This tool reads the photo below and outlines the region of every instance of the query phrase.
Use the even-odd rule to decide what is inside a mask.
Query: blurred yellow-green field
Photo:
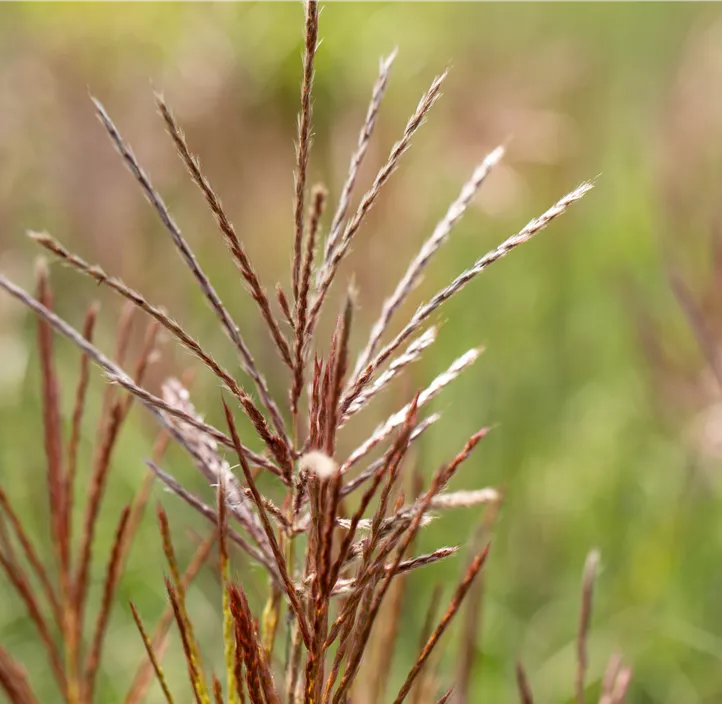
[[[359,233],[341,276],[357,281],[360,305],[351,342],[357,349],[409,261],[481,159],[499,143],[508,151],[404,308],[407,315],[455,275],[586,179],[596,188],[540,236],[485,272],[437,315],[440,337],[421,362],[343,434],[339,452],[346,452],[465,350],[482,344],[484,352],[474,366],[431,404],[443,417],[419,442],[417,459],[427,475],[482,425],[495,426],[452,485],[456,488],[499,487],[505,496],[485,574],[483,611],[473,677],[473,702],[514,701],[514,661],[523,659],[539,702],[572,702],[581,572],[590,548],[602,553],[590,641],[590,682],[598,682],[610,653],[620,651],[635,670],[629,702],[671,704],[720,701],[722,697],[722,526],[719,388],[669,283],[670,272],[684,282],[703,314],[711,358],[717,360],[722,268],[714,244],[722,219],[722,10],[717,4],[336,3],[323,7],[316,70],[310,181],[326,183],[333,204],[338,197],[382,56],[399,50],[360,183],[365,190],[433,77],[449,67],[442,96]],[[289,280],[294,156],[301,70],[303,10],[300,3],[25,4],[0,6],[0,271],[30,288],[36,252],[25,230],[45,230],[169,309],[231,369],[236,358],[160,224],[96,120],[89,94],[101,100],[153,179],[265,369],[272,391],[284,398],[289,383],[201,196],[188,178],[157,113],[152,90],[163,92],[221,197],[268,290]],[[0,298],[0,479],[50,563],[35,319],[5,295]],[[151,504],[134,546],[114,609],[99,684],[98,702],[121,702],[143,649],[126,604],[131,598],[150,622],[164,605],[162,550]],[[149,416],[138,408],[123,432],[104,500],[97,554],[106,554],[119,512],[140,485],[155,432]],[[41,702],[60,701],[32,625],[8,585],[0,580],[0,644],[26,664]],[[415,655],[426,605],[437,581],[450,593],[467,558],[457,557],[413,574],[392,676],[400,683]],[[58,264],[51,264],[57,309],[78,327],[91,300],[103,303],[98,343],[109,351],[120,308],[117,298]],[[208,569],[189,591],[189,604],[211,666],[223,670],[218,578]],[[426,527],[417,549],[468,543],[479,513],[459,508]],[[209,526],[158,486],[151,502],[161,501],[169,514],[183,561]],[[193,403],[211,423],[222,424],[218,382],[200,367],[193,383]],[[167,339],[147,382],[152,389],[195,363]],[[64,409],[70,415],[79,354],[68,343],[58,342]],[[86,479],[104,380],[96,369],[82,448]],[[179,451],[171,451],[163,465],[212,502],[212,493]],[[444,640],[439,673],[454,680],[459,623]],[[259,600],[264,587],[261,571],[239,560],[233,572]],[[165,660],[179,693],[188,677],[176,637]],[[103,560],[94,566],[92,604],[99,602]],[[132,345],[141,345],[144,321],[138,319]],[[155,684],[148,701],[162,701]]]

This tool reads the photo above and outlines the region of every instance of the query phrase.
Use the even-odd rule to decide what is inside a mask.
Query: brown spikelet
[[[609,660],[602,679],[602,696],[600,700],[600,704],[608,704],[608,700],[604,698],[611,696],[617,676],[622,665],[622,659],[620,653],[613,653]]]
[[[336,335],[337,344],[334,348],[334,357],[330,380],[329,396],[327,400],[327,422],[328,426],[325,435],[325,451],[332,457],[335,452],[336,433],[341,424],[341,410],[339,406],[348,365],[349,353],[349,341],[355,303],[355,292],[353,286],[349,286],[342,315],[338,319]]]
[[[309,434],[305,449],[314,448],[319,448],[322,444],[322,430],[323,426],[321,422],[322,414],[324,411],[322,401],[322,393],[324,382],[324,367],[322,359],[317,356],[314,361],[314,374],[312,382],[311,396],[310,401],[311,408],[309,412]]]
[[[690,325],[702,353],[719,386],[722,388],[722,367],[717,350],[717,342],[703,311],[696,302],[692,293],[683,278],[675,269],[671,268],[668,273],[668,278],[672,290]]]
[[[136,362],[133,373],[133,378],[136,384],[141,385],[143,384],[147,371],[154,358],[155,347],[160,328],[159,324],[155,321],[151,321],[146,329],[141,349]],[[133,403],[134,399],[133,395],[129,394],[124,397],[121,402],[121,414],[124,419],[127,415]]]
[[[68,443],[64,478],[65,518],[64,532],[67,536],[68,549],[69,551],[73,533],[72,528],[72,515],[74,504],[74,486],[77,467],[79,445],[90,373],[90,359],[87,353],[83,352],[80,365],[80,372],[77,383],[72,417],[70,437]],[[83,336],[88,342],[92,342],[94,329],[99,309],[98,304],[92,306],[87,310],[82,332]]]
[[[4,648],[0,647],[0,687],[7,697],[9,704],[39,704],[38,700],[35,696],[30,685],[29,679],[26,671]]]
[[[276,284],[276,291],[277,299],[285,320],[292,329],[295,328],[295,323],[288,300],[284,291],[280,284]]]
[[[85,608],[94,538],[107,479],[111,457],[117,434],[122,423],[120,403],[116,400],[112,403],[110,413],[97,449],[90,482],[88,500],[83,522],[80,551],[75,580],[74,599],[74,607],[77,613],[77,622],[78,634],[82,631],[83,615]]]
[[[17,563],[17,557],[12,540],[8,532],[4,515],[0,511],[0,551],[5,555],[9,565],[13,565]]]
[[[26,532],[23,525],[4,491],[0,486],[0,506],[22,548],[23,553],[41,584],[51,608],[56,625],[60,625],[62,621],[61,607],[55,590],[48,577],[47,572],[40,558]]]
[[[291,607],[298,621],[300,630],[305,644],[308,648],[311,643],[311,637],[303,610],[294,586],[289,575],[285,559],[280,548],[253,477],[238,436],[233,418],[229,408],[223,399],[224,412],[231,436],[236,447],[236,452],[244,475],[252,494],[253,500],[257,507],[262,524],[268,539]]]
[[[311,279],[321,218],[324,213],[328,196],[328,190],[321,184],[316,184],[312,190],[307,225],[307,236],[301,273],[299,296],[296,306],[296,316],[298,331],[304,332],[306,326],[308,298],[310,289]]]
[[[382,100],[385,93],[391,68],[396,56],[396,49],[388,57],[380,61],[379,75],[373,87],[371,99],[363,125],[358,138],[358,145],[351,158],[347,178],[342,190],[338,205],[331,224],[324,248],[324,267],[330,260],[330,254],[337,244],[342,231],[342,226],[345,219],[361,165],[369,146]],[[318,281],[320,282],[323,271],[323,266],[319,271]]]
[[[198,160],[190,151],[183,133],[162,95],[156,93],[156,100],[168,131],[193,180],[203,193],[214,215],[233,258],[246,283],[247,289],[257,304],[274,342],[284,362],[292,368],[292,362],[289,347],[270,308],[270,304],[252,264],[233,226],[225,212],[219,198],[202,172]]]
[[[302,646],[302,640],[298,628],[294,626],[291,636],[291,651],[286,669],[286,701],[295,703],[297,688],[299,684],[301,668]]]
[[[214,672],[212,675],[212,684],[214,699],[214,704],[224,704],[222,686],[220,682]]]
[[[185,591],[182,584],[179,567],[172,540],[170,527],[167,515],[159,502],[156,506],[156,511],[162,542],[163,551],[171,576],[171,580],[175,590],[181,600],[185,599]]]
[[[164,611],[155,629],[150,642],[155,658],[155,664],[152,659],[144,660],[139,667],[124,701],[127,704],[139,704],[144,698],[151,681],[153,672],[157,672],[156,664],[160,662],[167,647],[167,633],[174,616],[170,603]],[[183,589],[187,588],[209,556],[216,539],[215,534],[211,534],[197,549],[182,578]]]
[[[482,606],[485,587],[485,573],[482,572],[477,578],[471,588],[466,600],[466,607],[461,636],[459,664],[455,699],[461,704],[471,701],[470,696],[471,681],[478,653],[481,649],[480,642],[483,625],[481,621],[482,617]],[[489,540],[489,534],[497,517],[501,501],[498,493],[494,492],[494,496],[490,499],[490,504],[474,535],[472,550],[478,549],[481,545]]]
[[[351,613],[348,619],[342,625],[340,632],[339,645],[332,664],[330,673],[325,683],[324,688],[323,697],[324,701],[329,701],[332,693],[333,688],[340,672],[341,665],[349,650],[353,645],[353,639],[355,627],[362,625],[363,614],[367,613],[368,607],[376,584],[374,580],[369,583],[358,598],[361,605],[360,611],[361,615],[357,617],[355,608]]]
[[[194,647],[192,643],[192,635],[187,628],[190,622],[184,608],[181,604],[178,595],[170,581],[166,577],[165,582],[166,588],[181,637],[185,657],[188,668],[192,690],[197,704],[210,704],[207,690],[203,683],[200,664],[194,654]]]
[[[393,655],[396,650],[396,642],[400,626],[400,622],[407,583],[405,576],[396,580],[392,586],[390,596],[381,622],[382,630],[379,634],[374,651],[377,661],[371,672],[371,684],[370,689],[373,694],[373,701],[384,701],[393,662]]]
[[[95,448],[86,507],[83,518],[80,549],[74,578],[73,593],[75,628],[73,650],[80,644],[83,625],[94,538],[109,473],[113,453],[120,430],[131,405],[123,399],[115,396],[111,387],[106,387],[98,433],[99,441]],[[120,364],[126,356],[130,340],[134,311],[132,307],[126,307],[120,317],[117,331],[115,356]]]
[[[575,686],[577,704],[584,704],[585,677],[588,664],[587,639],[591,620],[593,591],[599,562],[599,555],[598,551],[592,551],[588,556],[584,567],[582,591],[582,599],[576,648],[577,652],[577,668]]]
[[[240,704],[245,704],[245,692],[243,682],[244,682],[243,671],[243,659],[242,652],[240,652],[235,640],[235,627],[234,630],[234,678],[236,685],[236,694],[237,698],[236,701]]]
[[[259,641],[256,626],[252,618],[245,593],[239,585],[233,585],[230,590],[231,608],[234,620],[235,633],[237,646],[240,644],[243,654],[246,672],[246,680],[250,699],[253,704],[263,704],[264,698],[267,704],[280,704],[264,649]]]
[[[251,704],[264,704],[260,675],[258,671],[258,665],[255,658],[255,652],[251,635],[252,626],[249,626],[247,620],[234,594],[231,601],[234,619],[234,631],[236,646],[236,660],[245,663],[245,680]]]
[[[631,681],[632,670],[626,667],[620,669],[616,676],[609,700],[611,704],[622,704],[626,701],[626,697]]]
[[[84,697],[86,701],[93,701],[94,687],[104,639],[106,633],[121,568],[121,551],[130,513],[130,506],[126,506],[122,512],[116,530],[103,588],[103,595],[100,610],[98,614],[90,649],[86,657],[84,681]]]
[[[66,691],[66,680],[61,660],[55,643],[26,575],[19,565],[10,563],[6,556],[0,550],[0,564],[6,576],[24,603],[29,616],[36,628],[44,647],[48,654],[52,671],[62,691]]]
[[[295,311],[292,321],[295,329],[294,340],[294,354],[293,377],[291,396],[291,409],[293,413],[297,412],[298,401],[302,391],[306,358],[306,327],[311,277],[317,237],[320,220],[323,213],[327,196],[327,192],[323,186],[316,185],[312,194],[312,203],[308,219],[308,232],[303,257],[299,294],[296,300]]]
[[[335,358],[337,353],[338,339],[338,326],[332,338],[328,358],[326,362],[320,382],[319,395],[318,422],[318,431],[317,444],[313,445],[313,449],[322,449],[326,447],[328,440],[328,434],[331,428],[333,415],[329,405],[332,377],[332,371],[335,365]]]
[[[200,650],[194,634],[193,625],[186,608],[184,583],[180,571],[172,540],[171,532],[167,516],[159,503],[157,509],[157,514],[164,552],[171,576],[173,595],[171,599],[176,619],[182,621],[182,634],[186,656],[189,660],[188,664],[196,683],[194,687],[203,704],[206,704],[202,697],[207,695],[208,690],[204,673]]]
[[[521,661],[517,661],[515,669],[516,673],[517,691],[518,689],[520,704],[533,704],[534,700],[530,685],[523,665]]]
[[[129,301],[122,306],[116,327],[116,334],[114,354],[114,358],[119,365],[124,365],[130,345],[133,328],[136,318],[136,311]]]
[[[334,542],[334,530],[339,509],[341,478],[340,472],[337,468],[334,474],[325,480],[326,486],[323,510],[321,540],[320,542],[321,554],[319,577],[319,583],[323,599],[327,600],[334,586],[331,582],[332,555]]]
[[[68,697],[70,704],[80,701],[81,678],[80,647],[83,614],[79,610],[76,600],[77,585],[71,572],[70,555],[74,533],[73,518],[75,503],[75,478],[77,473],[78,449],[90,371],[90,356],[84,351],[82,355],[80,373],[76,389],[70,436],[67,451],[67,462],[63,479],[64,485],[64,516],[63,527],[68,547],[67,568],[61,572],[61,588],[64,602],[62,631],[65,644],[65,655],[68,678]],[[116,353],[116,358],[124,358],[127,349],[132,318],[132,310],[124,309],[121,314]],[[87,311],[82,332],[84,339],[91,343],[99,306],[93,305]],[[103,410],[101,416],[101,431],[102,429],[102,418],[107,412],[112,400],[112,390],[108,388],[103,397]]]
[[[442,585],[437,583],[434,587],[424,618],[420,632],[419,641],[419,652],[423,649],[432,632],[433,624],[435,622],[439,608],[442,592]],[[423,669],[416,681],[412,686],[410,694],[411,698],[411,704],[420,704],[424,690],[423,686],[424,680],[424,673]]]
[[[333,545],[333,532],[339,499],[341,480],[338,465],[329,457],[317,450],[301,457],[300,464],[309,474],[309,491],[311,498],[311,525],[306,563],[307,579],[311,579],[311,593],[309,597],[309,607],[312,614],[313,645],[308,650],[305,674],[305,702],[320,702],[324,673],[324,648],[328,627],[329,596],[331,588],[328,578],[331,567],[331,556]],[[309,570],[313,571],[312,577],[308,574]]]
[[[235,704],[238,698],[238,690],[240,682],[237,675],[234,658],[235,648],[233,630],[233,619],[231,611],[229,590],[231,581],[230,570],[230,560],[227,541],[227,513],[226,506],[227,498],[224,478],[220,477],[217,489],[218,536],[219,554],[219,574],[221,578],[222,598],[223,631],[226,677],[229,704]]]
[[[437,702],[437,704],[446,704],[451,698],[456,688],[452,687],[445,693],[442,696]]]
[[[318,28],[319,10],[317,0],[305,0],[305,34],[302,83],[301,90],[301,107],[298,123],[298,141],[296,155],[296,167],[294,175],[294,226],[292,280],[294,301],[299,299],[299,281],[301,269],[302,245],[304,225],[305,195],[311,137],[311,120],[312,110],[311,93],[314,71],[314,63],[318,42]]]
[[[115,328],[115,338],[113,356],[114,363],[120,366],[125,364],[126,359],[131,339],[133,327],[136,317],[136,310],[130,302],[126,301],[122,305]],[[107,385],[103,392],[101,411],[98,418],[96,437],[102,437],[113,403],[117,398],[117,390]],[[88,347],[80,347],[85,351],[90,350],[91,344],[83,337],[83,342]]]
[[[174,704],[174,700],[168,686],[166,678],[162,668],[156,655],[151,641],[146,632],[136,608],[131,601],[130,606],[133,616],[142,639],[150,662],[154,670],[167,704]]]
[[[38,345],[40,356],[42,379],[44,445],[47,465],[47,483],[49,495],[49,514],[51,519],[52,541],[63,573],[67,573],[69,556],[64,514],[65,504],[63,489],[62,433],[60,415],[60,391],[53,351],[53,331],[46,321],[38,319]],[[47,267],[44,260],[39,260],[36,271],[38,299],[47,309],[53,309],[53,298],[49,282]]]
[[[431,653],[451,621],[458,611],[473,581],[485,562],[489,551],[488,544],[476,556],[458,587],[446,612],[425,645],[395,699],[393,704],[401,704],[407,696],[415,678],[423,667]]]

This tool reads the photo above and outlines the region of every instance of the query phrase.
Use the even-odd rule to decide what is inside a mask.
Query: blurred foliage
[[[634,666],[631,702],[714,702],[722,697],[721,502],[716,456],[684,429],[708,405],[710,394],[682,394],[640,344],[640,320],[655,320],[656,335],[688,378],[705,380],[702,359],[668,286],[665,269],[671,260],[696,289],[708,270],[706,241],[718,219],[722,148],[722,11],[714,4],[334,4],[324,7],[317,67],[311,176],[338,193],[381,55],[400,49],[364,175],[367,184],[430,80],[448,64],[452,70],[440,101],[360,234],[345,272],[357,278],[362,304],[355,339],[360,344],[386,293],[477,162],[500,141],[508,143],[508,158],[493,176],[427,275],[412,306],[583,180],[597,177],[595,190],[538,239],[491,269],[446,308],[440,338],[413,377],[419,386],[469,347],[483,343],[488,349],[463,380],[436,401],[444,419],[423,440],[418,459],[428,472],[484,423],[497,425],[454,486],[500,486],[506,498],[494,539],[474,683],[480,702],[512,699],[514,659],[523,658],[540,701],[568,701],[571,691],[581,570],[589,548],[600,547],[603,565],[593,619],[591,675],[600,677],[608,652],[619,649]],[[170,205],[253,344],[278,395],[287,383],[204,205],[184,173],[154,109],[151,88],[162,89],[222,197],[265,282],[287,281],[290,265],[292,168],[301,54],[301,4],[190,4],[3,5],[0,15],[0,267],[15,279],[29,284],[34,253],[22,232],[44,228],[171,310],[229,366],[234,358],[151,211],[94,118],[87,91],[101,98]],[[38,540],[46,540],[35,323],[15,302],[0,298],[0,471],[11,496],[27,513]],[[118,701],[142,652],[126,603],[131,593],[142,614],[158,613],[164,601],[160,542],[151,515],[136,544],[113,617],[102,677],[102,702]],[[111,539],[114,517],[138,485],[152,437],[139,410],[136,424],[126,429],[104,504],[109,516],[98,554]],[[26,617],[0,584],[0,641],[30,666],[42,701],[55,701],[50,677]],[[445,563],[414,576],[397,664],[399,677],[412,660],[423,612],[435,581],[453,584],[455,567]],[[118,302],[57,265],[52,269],[60,310],[78,325],[87,302],[99,296],[106,314],[100,342],[109,340]],[[202,576],[189,595],[201,638],[220,664],[222,658],[217,586],[211,573]],[[476,518],[456,513],[429,528],[428,544],[466,542]],[[345,449],[401,402],[412,381],[385,395],[346,440]],[[157,488],[175,527],[187,526],[186,560],[205,524]],[[194,402],[213,420],[219,417],[218,386],[202,371],[194,383]],[[151,385],[190,362],[167,344]],[[64,374],[72,381],[78,367],[76,351],[60,344]],[[176,453],[165,464],[202,488],[191,467]],[[167,669],[186,679],[176,642]],[[237,563],[234,571],[245,582],[260,576]],[[449,638],[444,664],[451,672],[455,642]]]

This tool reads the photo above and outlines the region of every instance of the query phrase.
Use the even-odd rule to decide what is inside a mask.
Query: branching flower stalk
[[[377,701],[391,688],[391,657],[398,634],[404,586],[416,570],[456,556],[461,547],[453,544],[415,555],[416,539],[433,518],[453,509],[478,512],[486,537],[502,497],[494,488],[447,491],[448,485],[482,442],[489,429],[477,430],[451,460],[437,468],[426,488],[414,468],[412,448],[440,415],[426,413],[426,405],[479,359],[480,349],[467,350],[348,454],[340,451],[339,437],[368,406],[431,347],[440,332],[432,319],[439,309],[483,271],[542,230],[588,192],[592,185],[585,182],[473,264],[418,309],[390,342],[385,340],[392,322],[504,153],[500,146],[483,158],[388,296],[361,352],[351,350],[357,295],[351,285],[339,311],[330,309],[328,292],[369,214],[439,97],[446,72],[433,79],[355,210],[352,200],[397,52],[383,60],[340,196],[326,227],[328,190],[321,184],[309,188],[314,70],[319,43],[319,6],[307,0],[294,186],[290,283],[275,285],[278,310],[266,292],[244,243],[186,140],[180,121],[162,95],[155,96],[162,118],[180,158],[203,195],[231,257],[277,351],[288,383],[286,399],[274,399],[249,345],[150,178],[101,103],[93,100],[99,121],[155,213],[239,359],[242,376],[220,365],[210,352],[211,345],[192,336],[179,321],[129,285],[77,255],[47,233],[29,232],[31,239],[64,264],[116,293],[125,303],[115,355],[106,355],[92,341],[98,307],[90,306],[78,329],[54,313],[47,268],[39,268],[36,298],[0,274],[0,287],[38,315],[50,532],[59,578],[55,585],[5,491],[0,490],[0,564],[24,604],[46,650],[61,702],[87,704],[99,701],[95,685],[117,585],[152,484],[156,480],[207,520],[210,532],[184,573],[176,556],[173,530],[162,506],[156,509],[168,572],[165,584],[170,605],[150,633],[138,608],[130,605],[145,656],[124,702],[143,702],[154,674],[166,702],[195,700],[199,704],[344,704],[355,701],[361,668],[386,657],[372,685]],[[82,642],[88,608],[94,539],[120,431],[135,400],[151,414],[161,433],[138,495],[119,517],[90,643]],[[472,590],[492,553],[487,537],[476,547],[443,615],[437,620],[437,592],[418,650],[393,702],[451,702],[457,691],[432,673],[438,646],[470,592],[471,614],[479,615],[481,592]],[[185,382],[168,378],[159,395],[144,387],[145,371],[155,355],[156,336],[161,327],[220,382],[225,428],[212,427],[198,414]],[[186,590],[217,542],[225,678],[210,670],[195,630]],[[70,516],[78,495],[76,474],[91,363],[101,368],[107,382],[82,527],[76,551]],[[55,334],[68,338],[82,353],[67,444],[63,441],[60,381],[52,355]],[[232,569],[237,548],[265,570],[270,590],[261,619],[254,614],[245,579]],[[0,650],[0,686],[13,704],[36,703],[28,675],[5,650]],[[179,445],[215,494],[211,499],[186,489],[176,467],[163,468],[163,452],[171,440]],[[185,694],[172,693],[182,685],[162,670],[169,625],[175,619],[189,669]],[[593,572],[591,561],[585,582],[575,691],[578,703],[584,701]],[[146,339],[132,374],[125,370],[129,336],[135,313],[149,317]],[[604,703],[622,702],[630,673],[617,663],[604,683]],[[466,629],[461,696],[467,691],[474,641]],[[329,314],[337,320],[330,342],[315,339],[320,317]],[[528,677],[520,664],[517,673],[521,701],[533,701]],[[260,492],[259,472],[276,485],[276,497]],[[377,629],[382,607],[390,609],[389,627]],[[237,421],[240,413],[250,421],[251,438]],[[405,498],[412,474],[414,490]]]

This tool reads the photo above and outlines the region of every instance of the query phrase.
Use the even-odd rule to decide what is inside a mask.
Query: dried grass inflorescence
[[[319,5],[311,0],[305,4],[305,42],[294,192],[291,291],[275,285],[281,316],[263,286],[243,244],[164,97],[156,96],[160,112],[180,157],[206,201],[289,377],[287,403],[274,398],[244,337],[150,179],[102,105],[94,100],[99,120],[146,197],[234,349],[245,377],[240,378],[216,362],[208,348],[170,315],[123,282],[77,256],[46,233],[30,233],[31,238],[65,264],[114,291],[126,301],[114,357],[105,356],[91,341],[98,309],[90,307],[80,333],[53,312],[47,271],[39,268],[37,298],[0,276],[0,286],[38,314],[51,537],[57,553],[59,583],[53,584],[4,492],[0,499],[9,530],[0,533],[0,561],[38,629],[63,699],[71,704],[90,704],[116,585],[153,481],[158,480],[212,524],[212,530],[184,574],[178,564],[171,526],[161,506],[157,513],[168,573],[165,583],[170,605],[150,634],[135,607],[130,605],[147,655],[125,698],[128,704],[143,700],[154,672],[168,703],[177,684],[162,671],[170,621],[175,618],[187,663],[192,696],[198,704],[217,702],[264,704],[341,704],[351,701],[467,701],[476,640],[474,627],[464,630],[462,667],[453,689],[438,670],[438,644],[469,595],[470,616],[479,615],[481,595],[480,578],[489,554],[489,531],[502,496],[494,489],[447,492],[447,486],[489,431],[480,428],[450,461],[437,468],[427,488],[413,469],[412,446],[439,415],[422,415],[426,404],[477,360],[480,349],[465,352],[346,456],[338,453],[340,431],[436,340],[438,328],[427,323],[436,311],[483,270],[538,233],[592,187],[585,182],[471,266],[419,307],[398,334],[383,344],[392,321],[504,152],[499,146],[482,159],[383,306],[354,365],[349,344],[355,311],[355,292],[349,287],[328,347],[315,335],[330,289],[368,214],[440,95],[445,73],[434,79],[355,210],[350,206],[396,53],[381,61],[379,75],[325,240],[321,242],[328,192],[323,186],[307,187],[312,127],[312,88],[319,29]],[[435,513],[454,508],[482,510],[481,527],[470,560],[440,618],[436,590],[415,659],[392,700],[387,694],[406,581],[413,571],[456,555],[459,546],[445,546],[425,554],[413,554],[416,538]],[[100,608],[90,642],[82,643],[95,531],[118,434],[134,400],[148,409],[162,432],[136,500],[121,513],[107,566]],[[222,383],[225,428],[209,426],[197,413],[184,382],[169,378],[159,397],[143,387],[144,375],[162,327]],[[221,580],[225,677],[209,676],[186,599],[187,587],[218,541]],[[79,438],[91,361],[108,377],[78,551],[74,550],[72,523]],[[82,352],[69,442],[64,444],[59,402],[60,386],[53,360],[53,333],[69,338]],[[169,440],[178,443],[215,491],[215,501],[206,502],[160,466]],[[233,553],[238,548],[268,573],[268,597],[261,614],[255,615],[243,582],[234,581]],[[0,685],[14,704],[35,702],[27,675],[6,651],[0,649]],[[578,644],[577,700],[584,697],[594,558],[587,571]],[[145,343],[133,374],[124,371],[131,321],[136,310],[150,317]],[[629,673],[616,661],[603,694],[609,702],[622,701]],[[267,473],[283,495],[277,503],[259,490],[259,473]],[[531,701],[531,689],[522,665],[517,670],[521,699]],[[245,443],[236,418],[245,415],[256,437]],[[40,587],[34,591],[25,570],[34,572]],[[261,443],[265,450],[253,453],[247,445]],[[372,685],[363,686],[358,674],[365,672]],[[10,536],[21,545],[25,568]]]

